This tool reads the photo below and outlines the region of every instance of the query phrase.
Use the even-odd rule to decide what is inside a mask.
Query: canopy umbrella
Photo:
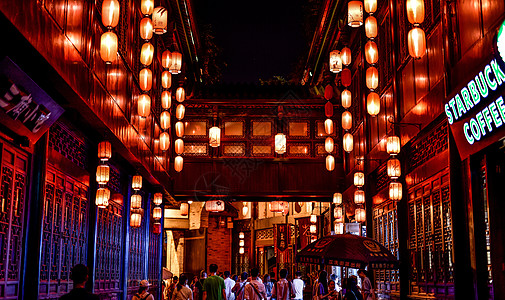
[[[297,261],[304,263],[335,265],[354,268],[362,268],[366,265],[374,269],[393,269],[398,268],[399,263],[395,256],[393,256],[389,250],[374,240],[369,238],[350,234],[342,234],[323,237],[308,245],[296,255]]]

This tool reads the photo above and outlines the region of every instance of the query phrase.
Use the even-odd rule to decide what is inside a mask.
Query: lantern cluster
[[[185,106],[182,104],[185,100],[185,91],[183,87],[178,87],[176,90],[176,100],[178,104],[176,108],[176,113],[175,113],[177,121],[175,125],[175,132],[177,137],[175,143],[175,150],[176,156],[174,160],[174,168],[176,172],[181,172],[183,168],[183,159],[182,155],[184,152],[184,143],[183,139],[184,133],[184,124],[182,121],[185,115]],[[177,52],[173,52],[172,55],[177,54]],[[172,64],[174,63],[172,58]]]
[[[311,242],[315,242],[313,241],[317,240],[317,215],[316,215],[312,213],[310,216],[310,225],[309,229],[311,236]]]
[[[334,141],[331,136],[334,132],[334,123],[332,119],[333,115],[333,104],[330,102],[334,95],[334,91],[332,85],[326,85],[325,90],[324,97],[327,101],[325,105],[325,113],[326,119],[324,123],[325,132],[328,136],[325,141],[325,150],[328,154],[326,158],[326,169],[329,171],[333,171],[335,167],[335,159],[332,154],[334,151]],[[332,57],[332,53],[337,53],[340,67],[339,72],[342,70],[342,63],[339,51],[332,51],[330,54],[330,69],[331,71]]]
[[[409,31],[408,36],[408,49],[410,56],[416,59],[423,57],[426,52],[426,38],[424,30],[420,28],[420,24],[424,21],[425,13],[424,0],[407,0],[406,3],[407,16],[409,21],[414,27]]]
[[[245,247],[244,249],[245,243],[245,236],[244,232],[239,232],[239,254],[243,255],[245,252]]]
[[[118,0],[104,0],[102,4],[101,15],[102,19],[102,23],[108,30],[101,35],[100,44],[100,55],[103,61],[107,64],[111,64],[117,55],[118,39],[117,35],[114,33],[113,28],[117,26],[119,22],[120,8],[120,4]]]
[[[355,192],[354,193],[354,203],[359,207],[355,210],[357,211],[361,214],[365,214],[364,206],[365,204],[365,193],[362,189],[365,183],[365,175],[362,171],[358,171],[354,173],[354,184],[356,188]],[[366,221],[364,216],[361,220],[360,217],[362,217],[355,214],[355,218],[357,222],[362,222]],[[363,211],[358,210],[363,208]]]
[[[396,156],[400,151],[400,141],[399,137],[395,136],[387,136],[386,147],[388,154],[390,154],[390,158],[387,163],[387,173],[391,180],[389,187],[389,199],[395,201],[400,201],[402,198],[402,184],[396,180],[401,176],[401,165],[399,159],[396,158]]]
[[[344,234],[345,221],[343,207],[342,194],[340,193],[334,193],[333,197],[334,211],[333,210],[334,218],[334,230],[335,234]]]
[[[366,85],[369,90],[367,97],[367,113],[373,117],[377,116],[380,111],[380,97],[376,92],[379,82],[379,73],[376,67],[379,56],[378,48],[375,40],[378,34],[378,27],[377,20],[373,15],[377,9],[377,0],[366,0],[364,6],[365,6],[365,10],[369,15],[365,21],[365,33],[368,40],[365,46],[365,59],[369,65],[366,71]]]
[[[154,205],[155,205],[153,209],[152,216],[154,221],[153,226],[153,233],[158,234],[162,233],[161,232],[162,224],[161,226],[162,213],[162,209],[161,205],[163,201],[163,197],[162,193],[155,193],[153,196],[153,201]],[[182,214],[182,204],[186,204],[187,206],[187,203],[182,203],[181,206],[181,216]]]
[[[98,208],[105,208],[108,206],[110,198],[110,190],[105,186],[109,182],[110,176],[110,167],[107,163],[110,158],[112,154],[110,141],[103,141],[98,144],[98,151],[97,155],[100,160],[100,165],[97,166],[96,176],[96,180],[98,184],[98,187],[95,200],[95,203]]]
[[[140,228],[141,224],[143,212],[142,205],[142,195],[140,195],[140,191],[142,187],[142,182],[143,180],[141,175],[137,174],[132,177],[131,189],[132,187],[133,192],[130,198],[130,208],[131,212],[130,219],[130,226],[134,228]]]

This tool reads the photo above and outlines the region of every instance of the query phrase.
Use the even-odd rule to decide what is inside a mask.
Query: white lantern
[[[245,241],[243,240],[239,240],[239,245],[240,247],[244,247],[245,245]]]
[[[391,158],[387,163],[387,170],[388,176],[392,178],[393,179],[395,179],[401,176],[401,167],[400,162],[399,160],[395,158]]]
[[[132,189],[136,190],[140,190],[142,187],[142,176],[140,175],[134,175],[132,179]]]
[[[175,151],[177,155],[182,155],[184,152],[184,142],[183,140],[179,138],[180,139],[176,139],[175,144]]]
[[[183,104],[179,104],[176,109],[176,117],[178,120],[182,120],[184,118],[185,112],[185,108]]]
[[[96,176],[96,180],[98,184],[105,184],[109,181],[110,173],[110,167],[107,165],[100,165],[97,167]]]
[[[162,208],[157,206],[158,207],[154,207],[153,212],[153,218],[155,221],[159,221],[162,217]]]
[[[209,145],[212,147],[219,147],[220,145],[221,130],[219,127],[213,126],[215,127],[210,128],[209,133]]]
[[[316,234],[317,232],[317,226],[315,224],[311,224],[313,225],[310,225],[310,233],[312,234]]]
[[[165,109],[169,109],[171,106],[171,96],[170,91],[163,91],[161,95],[161,100],[162,108]]]
[[[333,125],[333,121],[330,119],[326,119],[324,123],[325,131],[325,133],[329,135],[333,134],[333,129],[334,131]]]
[[[342,106],[346,109],[348,109],[350,106],[351,108],[352,100],[351,93],[349,90],[345,89],[346,90],[342,91],[341,96]]]
[[[159,137],[159,143],[160,149],[161,151],[165,151],[169,149],[170,143],[170,137],[168,133],[166,132],[162,132]]]
[[[391,182],[389,186],[389,199],[395,201],[400,201],[402,198],[402,184],[398,182]]]
[[[354,175],[354,185],[357,187],[362,187],[364,185],[365,177],[364,173],[362,172],[355,172]]]
[[[181,103],[185,100],[185,91],[183,87],[179,87],[178,89],[177,87],[176,94],[176,100]]]
[[[363,5],[361,1],[350,1],[348,4],[348,25],[352,27],[358,27],[362,25],[363,23]]]
[[[106,32],[101,35],[100,49],[100,55],[103,61],[107,64],[111,64],[114,59],[116,58],[118,41],[117,35],[113,32]]]
[[[145,17],[141,20],[140,25],[140,37],[144,40],[148,40],[152,38],[153,34],[153,26],[151,18],[147,17]]]
[[[343,147],[344,151],[349,153],[353,151],[354,141],[353,143],[353,138],[352,134],[348,133],[346,133],[343,138]]]
[[[161,79],[162,77],[161,83],[162,81],[162,87],[165,89],[169,89],[171,87],[172,79],[172,74],[168,71],[164,71],[163,70]]]
[[[347,131],[348,129],[349,131],[352,127],[352,114],[348,111],[344,111],[342,114],[342,128]]]
[[[366,221],[366,212],[364,208],[356,208],[355,211],[355,221],[359,223],[362,223]]]
[[[184,132],[185,126],[184,128],[184,123],[180,121],[177,121],[175,125],[176,136],[181,138],[184,136]]]
[[[147,15],[149,15],[153,13],[154,5],[154,0],[141,0],[141,10],[142,14]]]
[[[183,168],[183,157],[181,156],[176,156],[174,160],[174,168],[176,172],[181,172]]]
[[[110,190],[106,188],[101,188],[97,189],[95,202],[96,206],[100,208],[104,208],[108,206],[110,197]]]
[[[344,223],[342,223],[338,222],[334,224],[334,228],[335,234],[344,234]]]
[[[275,137],[275,152],[278,154],[284,154],[286,151],[286,136],[282,133],[277,133]]]
[[[334,142],[332,138],[331,137],[327,137],[325,141],[325,148],[326,152],[331,153],[334,151]]]
[[[363,190],[356,189],[354,193],[354,200],[355,204],[364,204],[365,202],[365,194]]]
[[[336,50],[330,52],[329,65],[330,71],[334,73],[338,73],[342,71],[342,60],[340,55],[340,51]]]
[[[137,194],[132,194],[130,200],[130,208],[133,209],[140,209],[142,205],[142,199],[141,195]]]
[[[387,153],[394,156],[400,153],[400,138],[396,136],[388,136],[387,139],[386,147],[387,149]]]
[[[180,212],[181,216],[188,216],[189,212],[189,204],[187,203],[181,203],[180,208]]]
[[[244,232],[239,232],[239,239],[244,239],[245,237],[245,236]]]
[[[154,53],[154,46],[150,43],[144,43],[141,48],[140,59],[141,64],[148,66],[152,64]]]
[[[176,51],[175,50],[172,54],[171,58],[172,58],[171,66],[169,68],[170,73],[174,74],[178,74],[181,73],[182,61],[182,54]]]
[[[310,217],[310,223],[315,224],[317,223],[317,215],[313,214],[311,214]]]
[[[155,193],[153,199],[153,203],[158,206],[162,204],[163,198],[162,193]]]
[[[342,194],[337,192],[338,193],[334,193],[333,198],[333,202],[335,205],[339,205],[342,204],[343,199],[342,198]]]
[[[163,111],[160,115],[160,126],[163,130],[167,130],[171,125],[170,126],[171,120],[170,113],[167,111]]]
[[[168,10],[163,7],[159,6],[159,7],[154,8],[153,12],[152,17],[154,32],[154,33],[159,34],[163,34],[167,32]]]
[[[334,218],[337,220],[341,220],[343,217],[343,208],[340,206],[338,206],[334,208]]]
[[[98,158],[102,161],[108,161],[111,157],[112,153],[111,149],[111,145],[110,142],[107,141],[103,141],[98,144]]]
[[[206,211],[211,212],[220,212],[224,211],[225,207],[225,205],[224,201],[218,200],[210,200],[205,203],[205,207]]]
[[[273,212],[282,213],[289,205],[287,201],[283,201],[277,200],[276,201],[272,201],[270,204],[270,211]]]
[[[326,169],[329,171],[333,171],[335,167],[335,160],[333,156],[332,155],[328,155],[326,158]]]
[[[142,211],[140,210],[133,212],[130,217],[130,226],[134,228],[139,228],[141,225],[142,216],[140,212]]]
[[[244,247],[239,247],[239,254],[241,254],[241,255],[245,253]]]
[[[119,1],[115,0],[104,0],[102,4],[102,22],[105,27],[110,28],[116,27],[119,21],[120,8]]]

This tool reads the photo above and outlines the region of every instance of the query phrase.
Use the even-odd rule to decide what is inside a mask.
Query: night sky
[[[256,0],[252,1],[236,0],[219,0],[213,1],[195,0],[195,12],[199,20],[212,25],[217,44],[223,49],[223,58],[228,66],[223,72],[222,82],[227,83],[257,83],[260,78],[264,80],[277,76],[287,77],[293,70],[296,62],[309,46],[303,35],[303,19],[302,6],[303,0]]]

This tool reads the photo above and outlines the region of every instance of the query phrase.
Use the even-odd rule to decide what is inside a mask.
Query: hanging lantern
[[[147,15],[149,15],[153,13],[154,5],[154,0],[141,0],[141,10],[142,14]]]
[[[350,48],[346,47],[344,47],[341,51],[340,53],[342,62],[342,64],[346,66],[350,65],[350,64],[352,60],[351,56],[351,52]]]
[[[98,144],[98,158],[102,161],[108,161],[111,157],[112,153],[111,149],[111,145],[110,142],[107,141],[103,141]]]
[[[311,214],[310,217],[310,223],[315,224],[317,223],[317,215],[313,214]]]
[[[162,227],[160,222],[154,222],[153,225],[153,233],[156,234],[161,234],[162,230]]]
[[[327,137],[325,141],[325,148],[326,152],[331,153],[334,151],[334,142],[332,138],[331,137]]]
[[[346,69],[348,68],[344,69],[343,69],[341,73],[341,82],[344,87],[349,87],[351,84],[352,79],[352,75],[350,69]]]
[[[391,182],[389,186],[389,199],[395,201],[400,201],[402,198],[402,184],[398,182]]]
[[[163,34],[167,32],[167,28],[168,14],[167,9],[161,6],[154,8],[152,15],[152,19],[153,23],[154,33],[159,34]]]
[[[352,127],[352,114],[348,111],[344,111],[342,114],[342,128],[347,131],[348,129],[349,131]]]
[[[380,99],[378,94],[374,92],[372,92],[368,94],[367,99],[367,112],[373,117],[377,116],[377,115],[380,111]]]
[[[327,100],[331,100],[329,99],[333,98],[333,87],[329,84],[327,85],[326,86],[324,92],[324,98]]]
[[[377,68],[376,68],[372,66],[366,70],[366,84],[369,89],[374,90],[378,87],[378,76],[379,76]]]
[[[157,206],[158,207],[154,207],[153,212],[153,218],[156,222],[157,221],[161,220],[162,216],[162,208]]]
[[[183,168],[183,157],[181,156],[176,156],[174,160],[174,168],[176,172],[181,172]]]
[[[378,50],[377,45],[376,43],[372,41],[368,41],[365,45],[365,56],[367,63],[372,64],[373,64],[377,63],[378,59]]]
[[[185,112],[185,108],[183,104],[179,104],[176,109],[176,117],[178,120],[182,120],[184,118]]]
[[[154,52],[154,48],[152,44],[147,42],[148,43],[144,43],[141,48],[140,61],[142,65],[148,66],[152,63]]]
[[[363,190],[356,189],[354,193],[354,200],[355,204],[364,204],[365,202],[365,194]]]
[[[215,127],[210,128],[209,133],[209,145],[212,147],[218,147],[220,146],[221,130],[219,127],[213,126]]]
[[[181,203],[180,208],[180,212],[181,216],[188,216],[189,212],[189,204],[187,203]],[[154,211],[153,213],[153,218],[154,216]]]
[[[163,198],[162,193],[155,193],[153,197],[153,203],[158,206],[162,204]]]
[[[152,86],[152,72],[151,70],[147,68],[143,68],[139,73],[139,83],[141,90],[146,92],[151,90]]]
[[[244,247],[239,247],[239,254],[241,254],[241,255],[245,253],[245,251]]]
[[[239,232],[239,239],[244,239],[245,237],[245,236],[244,232]]]
[[[177,74],[181,73],[182,61],[182,54],[176,51],[172,52],[172,60],[171,64],[169,68],[170,73],[175,74]]]
[[[332,155],[328,155],[326,158],[326,169],[329,171],[333,171],[335,167],[335,160],[333,156]]]
[[[145,40],[149,40],[152,38],[153,34],[153,26],[151,18],[147,17],[145,17],[141,20],[140,25],[140,35],[141,39]]]
[[[139,116],[144,118],[149,116],[150,112],[151,104],[151,99],[149,95],[145,94],[141,94],[138,99],[137,111]]]
[[[338,193],[334,193],[333,198],[333,202],[335,205],[339,205],[342,204],[342,194],[337,192]]]
[[[399,160],[395,158],[391,158],[387,163],[387,172],[389,177],[393,179],[395,179],[401,176],[401,167],[400,162]]]
[[[357,187],[362,187],[364,185],[365,177],[364,173],[362,172],[355,172],[354,175],[354,185]]]
[[[275,152],[278,154],[284,154],[286,151],[286,136],[282,133],[277,133],[275,137]]]
[[[325,105],[325,114],[327,118],[331,118],[333,115],[333,104],[329,101],[327,101]]]
[[[394,156],[400,153],[400,138],[396,136],[388,136],[386,145],[387,153]]]
[[[331,72],[336,73],[338,73],[342,71],[342,62],[340,54],[340,51],[336,50],[330,52],[329,63],[329,67]]]
[[[349,1],[348,6],[348,25],[352,27],[358,27],[362,25],[363,23],[363,6],[361,1]]]
[[[178,89],[177,87],[176,94],[176,100],[181,103],[185,100],[185,91],[183,87],[179,87]]]
[[[130,226],[134,228],[138,228],[142,226],[141,225],[142,215],[138,212],[133,212],[130,217]]]
[[[114,59],[116,58],[118,41],[117,36],[114,32],[106,32],[101,35],[100,51],[100,55],[103,61],[107,64],[111,64]]]
[[[176,139],[175,144],[175,151],[177,155],[182,155],[184,152],[184,142],[183,140],[179,138],[180,139]]]
[[[345,89],[346,90],[342,91],[341,96],[342,106],[346,109],[350,108],[352,103],[352,98],[351,93],[349,90]]]
[[[313,225],[310,225],[310,233],[312,234],[316,234],[317,232],[317,226],[315,224],[311,224]]]
[[[225,205],[225,204],[223,201],[219,200],[210,200],[212,201],[208,201],[205,203],[205,207],[206,211],[211,212],[220,212],[224,211]]]
[[[162,74],[161,78],[162,86],[164,89],[169,89],[171,86],[172,80],[172,76],[170,72],[166,71],[165,70]]]
[[[118,22],[119,22],[120,6],[119,2],[116,0],[104,0],[102,4],[102,24],[106,27],[110,29],[117,26]]]
[[[244,247],[245,245],[245,241],[243,240],[239,240],[239,245],[240,247]]]
[[[140,209],[142,205],[142,199],[141,195],[137,194],[132,194],[130,200],[130,205],[131,209]]]
[[[169,50],[165,50],[162,54],[162,67],[165,69],[169,69],[172,63],[172,54]]]
[[[183,122],[179,121],[177,122],[176,122],[175,126],[176,136],[182,138],[184,135],[184,130],[185,128]]]
[[[364,7],[365,11],[369,14],[372,14],[376,12],[377,8],[377,0],[364,0]]]
[[[161,151],[165,151],[169,149],[170,143],[170,137],[168,133],[166,132],[162,132],[159,137],[159,146]]]
[[[365,21],[365,31],[367,38],[372,39],[373,39],[378,36],[377,35],[378,31],[377,26],[377,21],[375,17],[371,16],[369,16]]]
[[[417,27],[416,27],[412,29],[411,29],[408,34],[408,47],[409,53],[412,57],[416,59],[421,59],[419,58],[423,57],[426,52],[426,38],[425,33],[421,28]]]
[[[249,208],[247,204],[245,203],[247,202],[243,202],[242,213],[243,216],[246,217],[249,211]]]
[[[96,206],[100,208],[104,208],[108,206],[110,197],[110,190],[106,188],[101,188],[97,189],[95,202]]]
[[[359,223],[362,223],[366,221],[366,212],[364,208],[356,208],[355,211],[355,221]]]
[[[270,212],[274,212],[281,213],[285,210],[285,208],[289,206],[287,201],[275,200],[277,201],[272,201],[270,204]]]
[[[324,123],[325,129],[325,133],[329,135],[333,134],[334,129],[333,126],[333,121],[330,119],[326,119]]]
[[[169,112],[165,110],[160,115],[160,127],[164,130],[168,130],[166,129],[170,128],[171,120],[170,114]]]
[[[341,220],[343,216],[343,208],[340,206],[338,206],[334,208],[334,218],[337,220]]]
[[[335,234],[344,234],[344,223],[336,223],[335,222],[334,227]]]
[[[408,19],[411,24],[419,24],[423,22],[424,20],[425,14],[425,10],[424,1],[422,0],[407,0],[406,4],[407,16]]]
[[[98,184],[105,184],[109,181],[110,173],[110,169],[108,165],[100,165],[97,167],[96,176],[96,180]]]
[[[348,133],[346,133],[343,138],[343,148],[345,152],[349,153],[353,151],[354,142],[353,144],[353,138],[352,134]]]
[[[132,179],[132,189],[136,190],[140,190],[142,187],[142,176],[140,175],[134,175]]]
[[[163,109],[169,109],[171,106],[171,96],[170,91],[163,91],[161,94],[161,104]]]

